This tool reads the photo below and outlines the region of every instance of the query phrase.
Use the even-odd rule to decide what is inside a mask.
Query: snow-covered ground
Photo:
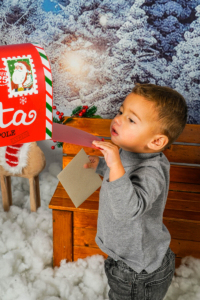
[[[84,259],[80,259],[76,262],[67,262],[63,260],[60,267],[52,268],[52,211],[47,207],[50,201],[58,182],[56,175],[61,171],[62,150],[58,149],[53,151],[50,148],[52,141],[43,141],[38,143],[45,153],[47,163],[47,167],[40,175],[41,207],[35,212],[30,213],[29,198],[29,189],[28,180],[14,177],[12,179],[13,203],[9,212],[4,212],[2,206],[2,202],[0,198],[0,299],[4,300],[103,300],[108,299],[108,292],[109,288],[104,270],[104,258],[98,254]],[[192,257],[187,257],[182,260],[182,265],[177,269],[171,285],[164,300],[200,300],[200,259],[196,259]]]

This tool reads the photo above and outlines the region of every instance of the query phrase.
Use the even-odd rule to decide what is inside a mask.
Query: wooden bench
[[[163,222],[168,229],[172,238],[170,246],[176,255],[176,268],[180,265],[182,257],[189,256],[200,258],[200,125],[190,125],[188,124],[181,135],[173,145],[168,149],[163,152],[171,163],[170,174],[170,184],[168,197],[163,217]],[[100,250],[95,242],[97,222],[99,198],[99,189],[92,194],[80,207],[76,208],[73,204],[60,182],[59,182],[55,192],[50,202],[49,206],[53,211],[53,266],[59,266],[62,259],[67,259],[67,261],[72,261],[96,254],[102,254],[106,259],[107,255]],[[66,125],[68,125],[85,131],[97,136],[106,138],[110,138],[110,119],[98,119],[76,118]],[[99,150],[64,143],[63,148],[63,169],[68,164],[79,151],[83,148],[88,155],[94,155],[103,156]]]

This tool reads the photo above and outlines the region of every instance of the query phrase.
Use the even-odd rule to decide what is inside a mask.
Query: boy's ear
[[[167,136],[165,135],[156,135],[148,144],[147,146],[151,149],[155,151],[159,151],[164,148],[167,144],[169,140]]]

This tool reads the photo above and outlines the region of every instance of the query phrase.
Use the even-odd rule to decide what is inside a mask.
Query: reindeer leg
[[[29,178],[30,192],[30,207],[32,212],[35,212],[37,210],[37,206],[36,193],[35,182],[34,177],[30,177],[32,178]]]
[[[11,181],[11,176],[6,176],[7,185],[8,195],[9,205],[12,205],[12,196]]]
[[[37,204],[37,208],[41,206],[40,195],[39,179],[39,175],[37,175],[36,177],[35,175],[35,180],[36,194]]]
[[[1,178],[1,185],[2,199],[4,211],[9,211],[10,203],[9,198],[9,194],[7,185],[5,180],[6,180],[5,176],[2,175]]]

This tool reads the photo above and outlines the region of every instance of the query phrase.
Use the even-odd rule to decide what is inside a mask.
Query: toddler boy
[[[95,240],[100,249],[109,256],[105,261],[105,270],[110,288],[109,293],[109,300],[162,300],[166,294],[172,280],[175,269],[175,255],[169,246],[171,239],[170,233],[163,223],[163,213],[166,203],[169,186],[169,177],[170,163],[162,152],[176,140],[185,127],[187,119],[187,107],[185,99],[176,91],[168,87],[157,86],[152,84],[136,84],[131,93],[126,97],[110,127],[112,143],[97,141],[93,141],[94,145],[100,148],[105,158],[89,155],[90,163],[84,165],[85,168],[94,168],[99,175],[104,176],[100,192],[97,232]]]

